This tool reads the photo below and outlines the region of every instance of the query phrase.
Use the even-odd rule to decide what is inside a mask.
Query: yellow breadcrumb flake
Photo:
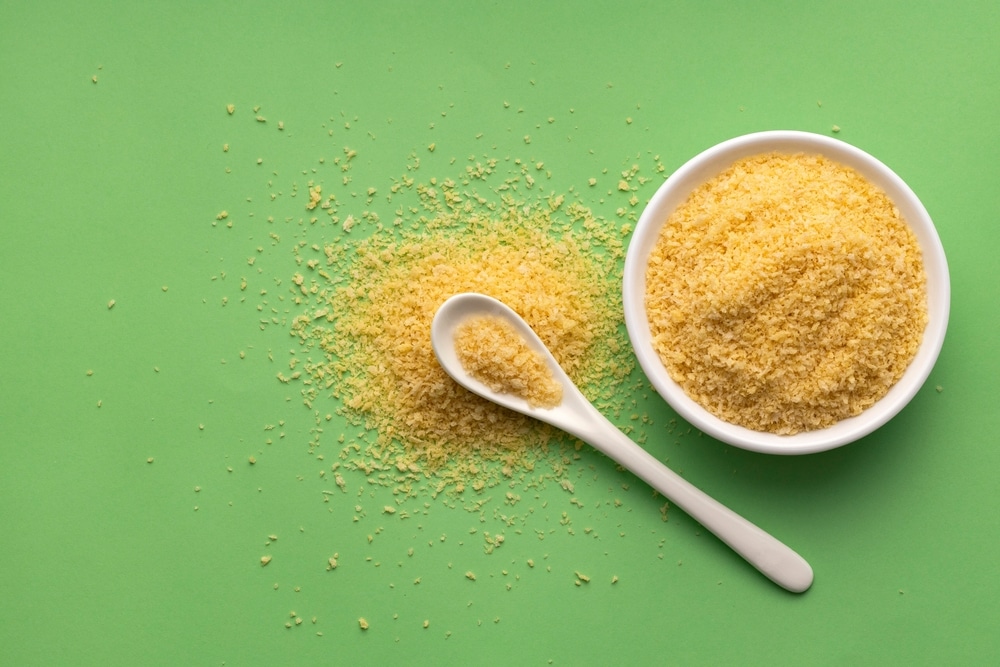
[[[881,398],[904,372],[919,347],[927,321],[926,282],[921,253],[913,233],[887,195],[854,170],[818,155],[763,154],[742,159],[695,191],[667,220],[649,259],[646,276],[646,305],[655,347],[670,375],[693,399],[724,420],[760,431],[788,434],[823,428],[860,413]]]
[[[306,206],[306,210],[313,210],[322,203],[322,187],[319,185],[309,186],[309,201]]]
[[[494,316],[472,317],[458,325],[455,334],[455,348],[457,356],[464,370],[495,392],[514,395],[526,400],[530,406],[548,408],[556,407],[562,401],[562,385],[556,381],[542,354],[528,346],[527,342],[507,320]]]
[[[359,628],[363,631],[367,631],[370,627],[368,621],[364,617],[360,617],[358,621]]]

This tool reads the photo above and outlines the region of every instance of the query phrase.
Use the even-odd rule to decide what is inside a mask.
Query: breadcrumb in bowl
[[[933,222],[917,196],[892,170],[864,151],[831,137],[796,131],[770,131],[746,135],[723,142],[692,158],[665,181],[647,204],[630,241],[623,276],[623,299],[626,327],[638,361],[656,391],[686,420],[704,433],[733,446],[764,453],[805,454],[836,448],[866,436],[898,414],[921,388],[937,360],[946,333],[950,304],[950,281],[945,254]],[[796,169],[814,170],[801,179]],[[758,200],[756,189],[768,191]]]

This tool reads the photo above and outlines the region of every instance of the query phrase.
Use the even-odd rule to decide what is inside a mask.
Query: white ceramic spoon
[[[797,553],[767,533],[710,497],[676,474],[619,430],[588,401],[558,364],[544,344],[524,320],[502,302],[482,294],[464,293],[449,298],[436,312],[431,329],[432,345],[441,367],[459,384],[490,401],[550,424],[590,444],[641,478],[709,530],[775,583],[792,592],[803,592],[811,586],[814,577],[810,565]],[[556,380],[563,386],[563,398],[559,405],[550,409],[532,407],[524,398],[496,392],[466,373],[458,358],[454,346],[456,327],[469,318],[484,315],[499,316],[510,322],[530,346],[544,356]]]

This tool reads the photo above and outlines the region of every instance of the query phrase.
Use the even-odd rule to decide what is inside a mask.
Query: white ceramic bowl
[[[665,181],[653,196],[640,217],[629,245],[624,268],[623,295],[625,321],[630,339],[641,367],[656,390],[679,415],[703,432],[723,442],[757,452],[780,454],[803,454],[827,450],[855,441],[882,426],[899,412],[923,385],[936,361],[946,333],[950,304],[950,279],[944,250],[932,221],[923,205],[905,182],[880,161],[856,147],[826,136],[798,131],[768,131],[736,137],[708,149],[688,161]],[[684,202],[694,189],[727,168],[739,158],[768,152],[819,154],[854,169],[885,191],[913,230],[921,248],[927,277],[928,324],[916,355],[903,376],[882,399],[859,415],[845,419],[827,428],[786,436],[756,431],[721,420],[696,403],[670,377],[653,346],[645,305],[645,275],[649,254],[665,221],[677,206]]]

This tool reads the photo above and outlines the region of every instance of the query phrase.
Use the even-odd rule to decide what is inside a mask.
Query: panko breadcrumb
[[[517,330],[503,318],[492,316],[471,317],[460,324],[455,331],[455,348],[457,356],[464,370],[495,392],[515,395],[526,400],[533,407],[553,408],[562,401],[562,386],[556,381],[543,356],[531,348]]]
[[[858,414],[884,396],[904,372],[919,347],[927,321],[926,282],[921,253],[914,234],[886,194],[854,170],[818,155],[773,153],[746,157],[698,188],[666,221],[649,259],[646,276],[646,305],[654,346],[672,378],[696,401],[721,419],[755,430],[786,434],[823,428]]]

